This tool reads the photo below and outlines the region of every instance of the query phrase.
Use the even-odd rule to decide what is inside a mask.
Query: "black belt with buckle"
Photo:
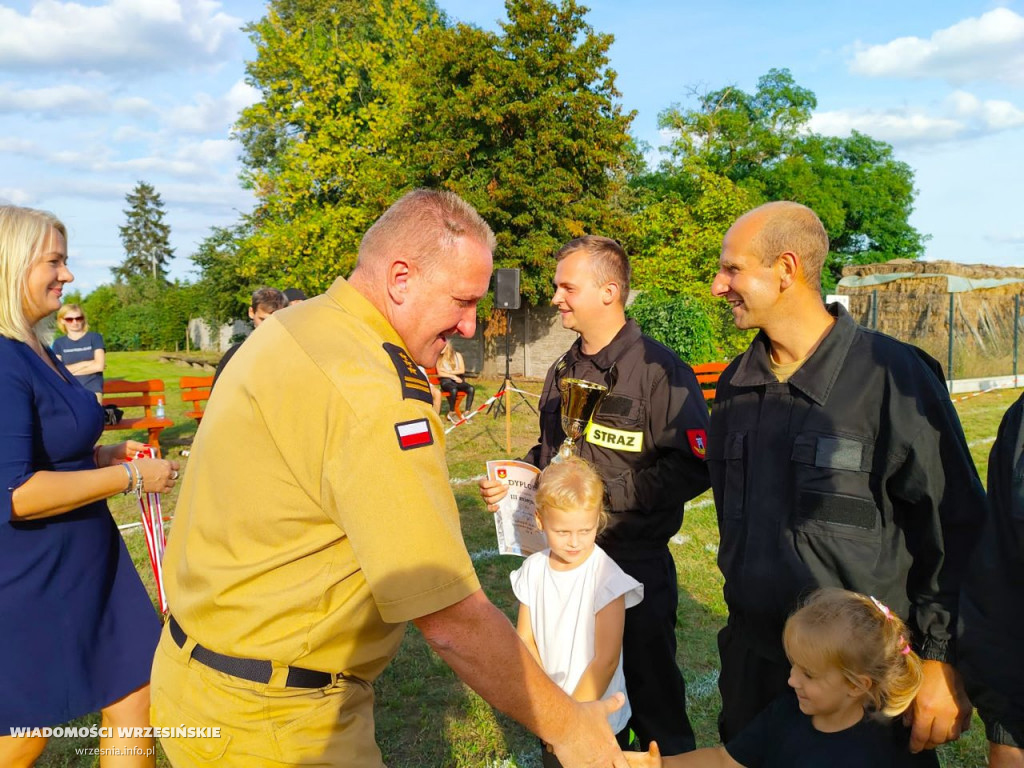
[[[217,671],[257,683],[269,684],[273,668],[271,661],[228,656],[203,647],[197,643],[192,650],[191,658]],[[334,684],[335,676],[330,673],[302,668],[289,666],[285,685],[289,687],[304,688],[323,688]],[[179,648],[183,647],[187,639],[187,635],[174,618],[169,616],[169,626],[171,637]]]

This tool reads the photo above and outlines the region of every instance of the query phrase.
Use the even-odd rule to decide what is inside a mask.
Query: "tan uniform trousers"
[[[256,683],[218,672],[189,657],[196,642],[190,637],[180,649],[165,626],[155,655],[152,677],[151,719],[154,727],[220,728],[220,738],[161,738],[161,744],[174,768],[214,765],[224,768],[283,768],[290,765],[356,768],[382,768],[383,762],[374,737],[372,685],[340,679],[331,687],[316,689],[287,688],[282,685],[288,671],[275,669],[270,684]]]

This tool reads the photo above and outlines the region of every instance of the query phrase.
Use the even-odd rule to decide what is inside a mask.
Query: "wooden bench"
[[[182,399],[191,410],[186,411],[185,416],[194,419],[198,426],[204,414],[204,408],[203,403],[209,399],[214,376],[189,376],[181,377],[179,381]]]
[[[156,418],[155,411],[158,400],[163,399],[166,408],[166,396],[164,382],[158,379],[139,381],[132,381],[117,379],[104,380],[103,399],[103,406],[112,405],[126,411],[126,415],[118,424],[105,426],[105,431],[120,430],[146,430],[148,434],[148,442],[160,456],[159,438],[163,429],[172,426],[174,422],[166,418]],[[135,417],[128,416],[127,410],[136,408],[143,408],[143,415]]]
[[[211,371],[216,370],[216,361],[209,358],[199,357],[176,353],[166,353],[159,356],[160,361],[179,364]]]
[[[436,367],[425,368],[429,380],[432,386],[437,387],[440,391],[440,382]],[[461,419],[462,417],[461,405],[466,396],[466,392],[460,391],[456,393],[455,407],[454,412],[455,416]],[[441,414],[443,415],[446,407],[450,403],[447,394],[442,391],[441,408]]]
[[[718,380],[728,364],[723,362],[713,362],[693,366],[693,370],[702,389],[706,402],[710,404],[715,399]]]

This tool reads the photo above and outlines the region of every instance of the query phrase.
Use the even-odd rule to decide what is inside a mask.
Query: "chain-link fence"
[[[848,292],[850,313],[859,323],[920,347],[941,362],[948,379],[959,379],[1017,375],[1022,343],[1021,325],[1024,321],[1020,287],[950,293],[898,291],[878,289]]]

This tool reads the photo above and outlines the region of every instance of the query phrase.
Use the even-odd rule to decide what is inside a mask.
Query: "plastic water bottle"
[[[165,418],[165,411],[164,400],[162,397],[157,399],[155,411],[156,418],[160,418],[161,419]]]

